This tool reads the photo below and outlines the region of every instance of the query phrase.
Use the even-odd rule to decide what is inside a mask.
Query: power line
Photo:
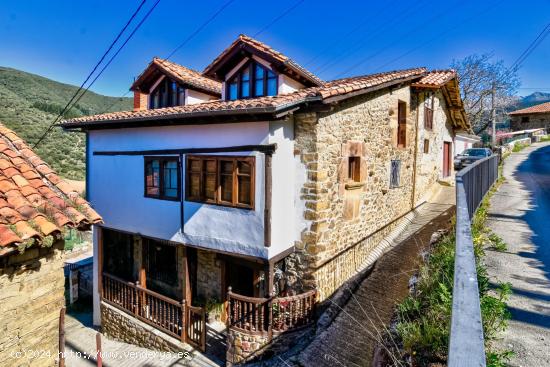
[[[374,39],[385,30],[397,24],[407,17],[409,17],[423,8],[419,6],[424,0],[420,0],[419,2],[413,4],[399,13],[389,21],[384,22],[375,29],[374,32],[368,34],[364,37],[358,40],[349,47],[338,54],[337,56],[327,60],[312,71],[316,73],[322,73],[327,70],[328,70],[346,58],[356,53],[369,41]],[[375,15],[375,18],[383,18],[382,16],[383,12],[381,11]]]
[[[357,62],[336,75],[334,78],[338,78],[347,74],[353,70],[379,55],[388,49],[394,46],[399,43],[404,39],[414,34],[424,28],[435,20],[441,17],[449,11],[445,9],[433,16],[427,20],[419,24],[411,30],[407,32],[402,36],[398,39],[373,53]],[[459,1],[451,7],[455,10],[457,6],[461,5],[461,1]]]
[[[293,5],[282,13],[261,29],[253,35],[253,39],[257,37],[269,28],[274,24],[283,18],[302,3],[306,0],[299,0]]]
[[[210,23],[226,8],[234,2],[236,0],[230,0],[225,3],[209,18],[202,24],[192,33],[179,45],[167,56],[165,60],[169,59],[178,51],[192,39],[199,33]]]
[[[468,18],[448,29],[445,32],[441,33],[425,42],[415,47],[395,58],[385,63],[374,70],[375,72],[380,70],[391,64],[428,45],[436,40],[441,38],[464,24],[469,22],[473,20],[480,15],[484,14],[504,1],[501,0],[485,8],[485,9],[471,17]]]
[[[143,0],[123,27],[119,32],[115,38],[111,43],[107,49],[80,86],[67,103],[60,113],[56,117],[49,125],[46,131],[38,141],[34,144],[33,149],[43,140],[45,136],[51,129],[61,116],[62,116],[66,113],[69,107],[74,100],[94,73],[117,42],[144,5],[147,0]]]
[[[161,0],[157,0],[153,6],[149,10],[128,36],[123,43],[117,50],[115,53],[103,67],[88,86],[84,90],[72,105],[68,108],[67,112],[68,111],[77,104],[91,87],[103,73],[116,57],[122,50],[133,36],[146,20],[159,3]],[[44,139],[54,126],[55,122],[49,126],[49,127],[39,140],[34,144],[33,149]]]

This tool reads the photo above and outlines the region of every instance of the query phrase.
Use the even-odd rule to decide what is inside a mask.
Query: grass
[[[519,152],[525,148],[529,146],[529,144],[517,143],[513,145],[512,151],[515,152]]]
[[[14,131],[32,147],[53,120],[58,115],[77,89],[75,86],[60,83],[40,76],[5,67],[0,67],[0,122]],[[60,175],[67,178],[78,180],[83,180],[85,176],[85,135],[80,133],[67,133],[57,126],[43,142],[34,151]],[[103,96],[89,91],[78,103],[75,107],[64,115],[68,118],[99,113],[105,110],[110,111],[126,110],[131,109],[131,99]]]
[[[550,141],[550,135],[546,135],[542,137],[541,136],[540,142],[546,142]]]
[[[387,339],[392,340],[394,358],[405,365],[428,366],[433,363],[446,363],[450,331],[455,251],[455,234],[454,228],[434,246],[419,272],[418,280],[411,294],[397,306],[395,326]],[[486,196],[472,220],[472,235],[476,260],[481,310],[485,341],[487,366],[492,367],[504,366],[513,354],[512,350],[498,351],[493,346],[493,342],[499,333],[505,329],[510,316],[506,306],[506,301],[511,293],[511,285],[507,283],[499,284],[495,290],[490,287],[486,267],[483,261],[486,246],[502,251],[506,251],[506,244],[497,236],[487,230],[485,226],[490,197],[502,179],[497,184]]]

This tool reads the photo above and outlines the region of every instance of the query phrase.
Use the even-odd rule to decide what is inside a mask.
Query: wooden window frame
[[[181,201],[181,163],[178,156],[174,156],[144,156],[144,197],[162,200],[175,201]],[[164,167],[167,161],[175,161],[177,168],[177,197],[166,196],[164,192]],[[147,166],[149,162],[156,161],[154,160],[159,160],[159,194],[157,195],[148,194],[147,189]]]
[[[191,202],[203,203],[221,206],[230,207],[253,210],[255,209],[255,176],[256,160],[254,156],[238,156],[216,155],[186,155],[186,185],[185,200]],[[243,174],[238,173],[238,164],[239,160],[245,162],[251,165],[250,180],[250,204],[238,203],[238,176]],[[220,183],[221,173],[221,168],[220,161],[233,161],[232,176],[232,202],[221,200],[221,187]],[[209,160],[216,160],[216,181],[215,200],[205,198],[203,181],[204,173],[204,162]],[[200,197],[190,196],[190,160],[200,160],[200,166],[199,177]]]
[[[428,139],[424,139],[423,152],[425,154],[429,154],[429,150],[430,140]]]
[[[429,93],[424,103],[424,128],[428,130],[433,130],[434,110],[434,102],[435,98],[433,93]]]
[[[361,182],[361,157],[357,156],[349,156],[348,159],[348,182],[352,182],[359,183]]]
[[[236,79],[237,89],[237,96],[236,100],[241,99],[258,98],[268,96],[268,72],[273,72],[276,85],[275,88],[277,92],[279,86],[278,73],[255,61],[249,61],[244,65],[227,80],[226,85],[226,100],[230,100],[230,86],[232,81]],[[260,96],[256,96],[256,72],[255,74],[256,65],[264,69],[264,72],[262,80],[263,86],[263,94]],[[249,94],[246,98],[242,96],[242,74],[245,69],[248,69],[249,73]]]
[[[407,148],[407,103],[403,101],[399,100],[398,102],[397,115],[397,147],[402,148]],[[404,116],[401,115],[402,108],[403,110]],[[400,106],[404,106],[403,108]]]
[[[174,80],[166,76],[154,89],[150,91],[149,104],[149,109],[155,109],[171,107],[181,106],[185,105],[185,88],[181,84]],[[160,93],[161,88],[164,88],[164,94]],[[179,94],[180,90],[183,90],[183,95]],[[162,102],[164,97],[166,99],[166,103]],[[155,99],[158,95],[157,103],[155,103]],[[171,88],[175,85],[175,89]]]

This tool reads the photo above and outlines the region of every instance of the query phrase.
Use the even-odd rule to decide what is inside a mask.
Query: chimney
[[[148,108],[147,103],[148,99],[147,97],[148,95],[137,90],[135,90],[134,93],[134,111],[138,111],[145,110]]]

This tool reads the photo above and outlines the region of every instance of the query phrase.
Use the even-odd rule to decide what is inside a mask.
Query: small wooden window
[[[360,157],[348,157],[348,181],[359,182],[360,182]]]
[[[401,161],[399,160],[393,160],[391,161],[390,174],[390,188],[395,188],[400,186],[400,179]]]
[[[428,154],[429,152],[429,143],[430,143],[428,139],[424,139],[424,145],[423,150],[424,154]]]
[[[147,197],[168,200],[179,200],[181,188],[180,169],[179,159],[175,157],[145,157],[145,190],[144,195]]]
[[[186,201],[201,202],[227,206],[254,209],[254,179],[255,157],[211,156],[191,156],[187,156],[186,197]]]
[[[429,94],[426,98],[426,99],[424,103],[424,125],[425,129],[432,130],[433,128],[433,124],[434,102],[434,98],[433,94]]]
[[[407,134],[406,125],[406,103],[399,100],[398,105],[398,118],[397,141],[397,146],[400,147],[406,147],[406,132]]]

